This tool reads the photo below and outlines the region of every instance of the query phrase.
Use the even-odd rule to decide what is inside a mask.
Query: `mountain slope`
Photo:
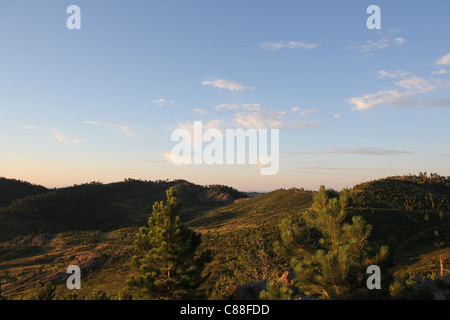
[[[145,225],[154,203],[165,199],[165,191],[171,187],[175,187],[183,204],[183,210],[180,215],[183,220],[187,221],[200,215],[206,210],[222,206],[239,198],[246,198],[246,195],[230,187],[216,185],[212,186],[200,186],[181,180],[152,182],[152,181],[128,180],[121,182],[107,184],[95,183],[85,184],[61,189],[47,190],[43,193],[29,196],[16,200],[11,204],[0,209],[0,239],[4,239],[15,235],[36,232],[57,233],[72,230],[95,230],[108,231],[128,226]]]
[[[48,191],[48,189],[44,187],[39,185],[35,185],[28,182],[0,177],[0,208],[7,206],[11,204],[18,199],[43,193]]]
[[[286,190],[280,189],[251,198],[235,202],[219,208],[211,210],[207,213],[196,219],[189,221],[187,225],[200,230],[210,230],[212,229],[216,231],[223,230],[235,229],[263,224],[271,224],[274,228],[282,218],[298,212],[310,206],[313,194],[310,192],[301,191],[297,189],[292,189]]]
[[[429,175],[421,174],[417,176],[404,176],[390,177],[360,184],[354,187],[351,192],[354,203],[355,214],[362,215],[372,227],[372,239],[379,243],[388,245],[394,262],[393,273],[406,274],[413,271],[424,270],[439,272],[439,255],[443,252],[450,256],[450,177],[442,177],[436,174]],[[438,256],[432,262],[428,257]]]

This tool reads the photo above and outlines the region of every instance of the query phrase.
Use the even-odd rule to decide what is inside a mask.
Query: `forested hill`
[[[398,209],[410,212],[420,212],[424,213],[431,212],[450,211],[450,177],[442,177],[436,174],[432,174],[428,177],[426,173],[422,173],[418,176],[400,176],[381,179],[361,184],[353,188],[353,196],[357,204],[362,207],[375,208]]]
[[[28,182],[0,177],[0,208],[10,205],[14,201],[18,199],[43,193],[49,190],[44,187],[39,185],[35,185]]]
[[[444,247],[450,243],[450,177],[443,177],[436,174],[427,175],[425,172],[416,175],[389,177],[360,184],[354,187],[350,192],[356,213],[362,215],[372,226],[372,233],[374,238],[381,243],[389,244],[390,248],[399,252],[408,252],[412,248],[424,246]]]
[[[54,233],[72,230],[112,230],[118,228],[145,224],[154,203],[165,198],[165,191],[171,187],[175,187],[183,204],[182,219],[186,221],[196,217],[204,211],[221,206],[242,198],[247,198],[247,195],[227,186],[220,185],[200,186],[183,180],[163,181],[145,181],[128,179],[122,182],[106,184],[95,182],[58,189],[49,189],[14,180],[2,179],[2,184],[5,191],[2,195],[3,205],[0,209],[0,239],[10,238],[18,234],[26,234],[32,232],[45,232]]]

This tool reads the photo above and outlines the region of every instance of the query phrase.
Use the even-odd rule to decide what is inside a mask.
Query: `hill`
[[[398,275],[404,275],[413,272],[423,271],[439,273],[439,261],[440,255],[450,259],[450,177],[442,177],[436,174],[420,173],[418,176],[414,175],[390,177],[360,184],[354,187],[351,191],[355,213],[363,216],[372,227],[372,237],[375,242],[388,244],[394,261],[393,272]]]
[[[189,221],[188,225],[199,230],[210,230],[214,228],[215,232],[231,230],[264,224],[276,227],[281,218],[287,216],[297,213],[302,210],[307,208],[311,204],[313,193],[298,190],[293,188],[288,190],[281,189],[277,190],[251,198],[243,198],[228,205],[208,211],[207,213],[198,218]]]
[[[172,186],[177,189],[183,205],[183,210],[179,216],[185,221],[195,218],[206,210],[224,205],[238,199],[247,198],[247,195],[230,187],[218,185],[204,186],[196,185],[183,180],[165,181],[145,181],[128,179],[122,182],[106,184],[95,182],[65,188],[48,190],[40,188],[31,188],[25,197],[16,199],[10,204],[0,208],[0,240],[31,233],[57,233],[72,230],[90,230],[109,231],[124,227],[144,225],[155,202],[165,198],[165,191]]]
[[[279,260],[272,252],[273,242],[279,238],[278,223],[282,218],[289,217],[302,228],[302,212],[310,206],[314,193],[299,189],[277,190],[268,193],[248,195],[230,187],[217,185],[201,186],[182,180],[152,182],[129,179],[125,181],[109,184],[93,183],[53,190],[46,190],[42,193],[28,195],[11,203],[0,209],[0,237],[4,237],[0,245],[0,281],[4,295],[14,299],[33,296],[35,281],[53,281],[60,284],[57,288],[57,294],[61,297],[67,297],[68,291],[64,284],[65,268],[72,263],[83,266],[83,289],[76,293],[88,297],[94,289],[102,290],[116,297],[123,288],[127,277],[131,273],[130,260],[134,252],[134,235],[140,226],[145,226],[154,202],[165,199],[165,190],[175,186],[183,203],[180,218],[191,228],[203,234],[203,247],[213,249],[214,259],[209,268],[211,279],[203,285],[210,292],[240,259],[250,259],[255,252],[273,260],[267,270],[274,273],[286,270],[286,261]],[[437,175],[420,174],[416,176],[389,177],[360,184],[350,190],[352,201],[351,215],[362,215],[372,226],[372,242],[389,245],[392,256],[390,271],[395,275],[404,276],[412,272],[430,273],[439,271],[439,258],[443,256],[446,267],[450,261],[450,178]],[[255,270],[248,277],[260,276]]]
[[[48,189],[44,187],[39,185],[35,185],[28,182],[14,179],[9,179],[0,177],[0,208],[12,204],[15,200],[29,196],[37,195],[48,191]]]
[[[81,229],[82,225],[69,227],[69,222],[66,226],[61,219],[57,221],[68,230],[52,232],[35,232],[14,237],[0,244],[0,279],[4,279],[3,291],[12,298],[21,296],[30,297],[34,291],[34,284],[38,281],[60,281],[65,275],[61,270],[71,264],[87,265],[88,275],[83,282],[85,289],[80,292],[87,296],[95,288],[109,291],[116,295],[124,286],[126,279],[131,272],[130,260],[134,251],[133,240],[138,227],[146,225],[152,202],[164,199],[166,187],[176,186],[184,208],[181,216],[191,228],[203,233],[203,245],[215,251],[215,258],[210,267],[212,274],[210,285],[224,272],[224,261],[233,257],[235,249],[240,247],[253,228],[261,228],[268,245],[277,237],[277,224],[282,217],[293,215],[310,205],[313,194],[295,189],[285,190],[278,190],[249,199],[243,198],[234,199],[243,194],[224,186],[198,186],[185,181],[149,183],[131,180],[114,185],[103,185],[95,183],[62,190],[22,200],[29,206],[43,205],[38,209],[39,217],[44,219],[45,208],[56,204],[60,205],[65,198],[72,202],[79,194],[77,200],[89,203],[80,207],[85,209],[94,204],[105,203],[113,198],[118,205],[126,199],[129,208],[140,208],[143,214],[132,214],[129,220],[136,219],[133,226],[115,228],[111,223],[110,228],[100,225],[99,213],[110,214],[101,218],[109,219],[115,215],[108,210],[100,211],[90,210],[91,214],[98,215],[95,219],[91,217],[85,229]],[[14,212],[25,221],[30,221],[25,204],[21,213]],[[62,208],[69,207],[67,203],[52,213],[53,219],[62,213]],[[108,274],[114,274],[114,280],[103,281]],[[65,293],[64,285],[60,285],[58,291],[61,295]],[[233,199],[229,199],[223,192],[234,195]],[[62,217],[73,216],[73,213],[65,213]],[[8,214],[12,214],[11,207],[6,207]],[[122,217],[119,221],[123,223],[129,221]],[[154,187],[153,195],[148,191]],[[143,200],[146,194],[150,199]],[[230,201],[222,201],[225,197]]]

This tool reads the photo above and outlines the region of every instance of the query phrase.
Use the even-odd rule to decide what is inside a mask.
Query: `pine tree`
[[[370,234],[371,227],[360,216],[353,216],[350,222],[347,216],[349,201],[348,191],[344,189],[340,194],[336,194],[322,186],[315,197],[311,209],[306,211],[303,216],[307,227],[304,231],[294,227],[288,219],[283,219],[279,226],[281,233],[281,242],[276,243],[277,250],[290,260],[293,269],[297,276],[293,284],[309,295],[320,295],[326,299],[349,298],[354,293],[366,287],[365,280],[367,276],[366,271],[368,266],[374,264],[378,265],[387,257],[387,247],[382,247],[376,252],[370,248],[367,240]]]
[[[188,229],[180,220],[177,215],[180,209],[181,203],[176,197],[175,189],[171,188],[166,193],[167,197],[166,204],[162,201],[154,203],[152,216],[148,220],[149,228],[142,227],[136,235],[135,245],[140,255],[132,257],[132,266],[138,271],[138,275],[132,275],[128,281],[128,286],[140,288],[141,292],[155,299],[182,299],[195,298],[199,296],[198,288],[204,280],[202,273],[206,265],[211,259],[210,250],[198,251],[201,241],[201,234]]]
[[[34,300],[53,300],[55,297],[56,285],[55,285],[50,282],[46,282],[45,284],[41,284],[40,280],[36,284],[36,295],[31,298]]]
[[[295,294],[293,289],[286,285],[283,281],[279,280],[271,280],[267,282],[267,290],[264,290],[260,292],[260,294],[259,298],[263,300],[292,300]]]

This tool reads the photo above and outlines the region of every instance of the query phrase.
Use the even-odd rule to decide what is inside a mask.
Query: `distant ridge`
[[[231,187],[220,185],[203,186],[194,184],[184,180],[169,180],[147,181],[129,179],[119,182],[105,184],[98,182],[94,182],[57,189],[49,189],[18,180],[1,179],[0,186],[3,204],[0,209],[0,239],[20,234],[26,234],[32,232],[61,232],[69,230],[111,230],[119,227],[141,225],[145,224],[154,203],[165,198],[165,191],[171,187],[175,187],[183,204],[183,210],[180,215],[183,220],[189,220],[206,210],[234,202],[236,199],[247,198],[247,195]]]
[[[0,176],[0,208],[4,207],[9,205],[18,199],[43,193],[48,191],[48,189],[42,186],[29,183],[29,182],[13,179],[8,179]]]

